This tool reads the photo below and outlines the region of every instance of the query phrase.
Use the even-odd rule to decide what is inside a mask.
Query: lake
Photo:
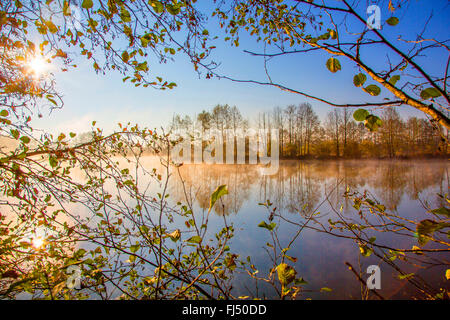
[[[242,261],[251,256],[251,263],[259,270],[258,277],[267,277],[273,265],[270,245],[273,239],[270,231],[257,225],[263,221],[276,223],[275,231],[282,249],[291,244],[287,253],[292,259],[284,261],[297,270],[297,276],[307,281],[297,299],[360,299],[365,293],[363,283],[368,277],[367,266],[378,265],[381,273],[381,288],[376,291],[386,299],[408,299],[424,297],[415,285],[425,283],[433,294],[439,293],[439,288],[449,288],[449,282],[445,278],[445,272],[448,268],[450,256],[447,252],[419,255],[412,253],[414,264],[406,263],[401,255],[387,263],[374,253],[367,257],[360,254],[360,248],[354,240],[345,238],[350,232],[333,231],[334,235],[327,233],[329,223],[337,220],[340,215],[350,222],[359,222],[358,210],[353,207],[354,202],[344,196],[346,190],[364,192],[384,206],[386,211],[398,215],[401,219],[417,221],[433,218],[428,208],[439,208],[448,205],[440,195],[448,194],[450,161],[443,160],[310,160],[306,161],[282,160],[277,173],[271,176],[263,175],[260,165],[183,165],[179,168],[171,167],[171,174],[167,187],[168,203],[176,207],[176,203],[191,203],[195,217],[201,218],[208,215],[211,195],[218,186],[226,185],[229,191],[215,205],[209,216],[208,236],[212,238],[226,223],[234,225],[234,236],[229,244],[230,252],[238,254]],[[264,281],[251,279],[238,265],[232,280],[233,296],[257,296],[261,298],[279,298],[275,289]],[[164,170],[158,157],[146,156],[140,159],[141,166],[149,173],[154,167],[162,176],[160,180],[141,174],[139,184],[149,197],[155,197],[165,187]],[[389,248],[408,249],[419,245],[413,230],[399,230],[402,234],[364,230],[369,237],[376,236],[376,243]],[[186,219],[174,214],[169,230],[181,229],[183,244],[189,233],[184,225]],[[73,205],[71,211],[90,218],[93,214],[85,205]],[[414,282],[398,279],[398,270],[402,270],[404,274],[414,274]],[[272,222],[269,218],[271,212],[260,203],[272,202],[272,209],[276,208]],[[449,248],[444,244],[436,246],[430,242],[421,249]],[[314,221],[310,221],[298,236],[294,239],[299,229],[313,214]],[[349,269],[346,262],[353,266],[363,281],[359,281]],[[144,276],[154,274],[154,267],[148,266],[143,270]],[[72,172],[74,180],[84,180],[84,174]],[[82,246],[88,250],[93,250],[97,246],[85,242]],[[128,254],[117,258],[127,266]],[[125,199],[131,207],[135,206],[133,199]],[[151,214],[158,215],[158,208],[154,208]],[[114,193],[115,186],[109,182],[109,186]],[[95,226],[98,221],[94,219],[90,222]],[[123,214],[117,209],[118,219]]]
[[[265,177],[257,165],[184,165],[179,169],[185,187],[175,173],[169,188],[172,200],[181,201],[185,199],[185,189],[197,212],[208,211],[210,195],[216,187],[223,184],[227,185],[229,193],[222,198],[223,202],[214,207],[214,216],[209,220],[212,227],[222,225],[224,215],[229,223],[233,223],[236,231],[230,247],[232,252],[238,253],[242,259],[251,256],[252,262],[260,271],[259,275],[266,275],[272,264],[265,244],[271,241],[270,231],[257,226],[262,221],[268,221],[269,211],[258,203],[270,200],[277,213],[291,221],[302,223],[311,213],[320,212],[317,219],[324,223],[336,219],[336,211],[350,219],[357,216],[357,211],[353,207],[353,202],[343,197],[346,189],[370,192],[374,198],[386,207],[386,211],[398,213],[401,217],[420,220],[430,217],[423,205],[429,205],[433,208],[444,206],[443,199],[437,195],[448,193],[450,163],[445,160],[393,160],[281,161],[277,174]],[[381,273],[381,289],[377,291],[385,298],[395,299],[410,298],[418,294],[417,290],[405,280],[399,280],[395,269],[374,256],[362,257],[357,244],[351,240],[305,228],[287,252],[298,260],[294,262],[288,261],[307,282],[299,298],[328,299],[361,299],[361,284],[344,263],[349,262],[360,272],[363,279],[367,279],[366,268],[370,265],[379,265]],[[436,287],[448,287],[444,275],[448,266],[428,264],[424,267],[419,264],[412,266],[397,259],[397,263],[408,273],[414,273]],[[269,298],[275,297],[274,289],[260,281],[256,284],[245,275],[237,275],[234,284],[235,295],[257,295]],[[400,237],[390,234],[378,234],[378,241],[384,245],[409,249],[418,244],[414,237]],[[276,217],[273,221],[277,224],[277,232],[281,245],[287,245],[299,228]],[[332,290],[319,292],[324,286]],[[440,257],[448,261],[449,255]]]

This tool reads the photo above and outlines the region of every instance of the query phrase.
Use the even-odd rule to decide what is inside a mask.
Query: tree
[[[63,71],[69,71],[74,65],[75,51],[90,61],[97,72],[120,71],[133,85],[163,89],[175,88],[176,84],[156,76],[154,80],[148,80],[150,56],[163,63],[179,52],[187,53],[196,67],[211,50],[204,46],[206,40],[201,17],[189,1],[166,3],[154,1],[81,1],[78,8],[73,1],[7,1],[0,1],[0,133],[3,139],[12,140],[11,147],[0,149],[0,190],[2,194],[0,222],[0,252],[1,298],[15,298],[18,294],[27,293],[31,298],[64,299],[86,298],[90,294],[103,299],[168,299],[229,297],[228,275],[233,266],[229,259],[234,259],[226,245],[232,234],[233,226],[224,226],[215,239],[221,243],[217,248],[205,238],[204,217],[195,215],[189,200],[174,207],[168,204],[167,182],[171,174],[170,149],[174,142],[166,135],[159,135],[151,130],[122,123],[116,131],[107,135],[93,123],[91,132],[78,141],[72,132],[54,136],[45,132],[39,136],[30,125],[31,118],[45,107],[52,108],[61,107],[62,103],[50,72],[44,72],[47,64],[61,62]],[[161,156],[162,169],[148,168],[141,163],[141,156],[148,147]],[[71,276],[66,272],[73,267],[83,279],[83,291],[72,290],[68,285]],[[160,194],[147,194],[150,180],[166,186]],[[174,214],[185,221],[185,230],[172,224]],[[189,117],[176,122],[186,127]],[[119,290],[119,296],[112,296],[114,290]],[[215,200],[221,198],[222,194],[215,194]],[[139,179],[145,175],[147,184]]]
[[[346,156],[347,143],[351,124],[353,121],[351,117],[351,113],[349,109],[349,108],[346,107],[342,109],[342,121],[343,141],[343,155]]]
[[[326,127],[328,131],[329,136],[331,137],[334,142],[335,147],[336,157],[339,157],[341,149],[340,148],[340,130],[342,122],[342,118],[341,115],[340,110],[335,109],[327,114]]]
[[[446,114],[450,102],[447,87],[447,68],[448,48],[444,36],[434,31],[430,37],[424,38],[423,34],[428,20],[424,19],[424,26],[419,24],[413,26],[416,36],[410,39],[405,39],[396,34],[396,26],[399,22],[398,16],[404,15],[408,8],[417,4],[403,0],[389,0],[389,9],[393,15],[382,22],[383,29],[369,28],[364,16],[366,9],[365,2],[331,1],[318,2],[306,0],[287,1],[271,0],[246,1],[234,0],[230,6],[221,5],[214,13],[227,33],[227,37],[233,45],[238,46],[241,33],[247,32],[265,45],[265,52],[245,51],[252,55],[264,58],[267,73],[267,60],[292,55],[308,55],[315,51],[322,51],[330,56],[326,62],[327,68],[334,73],[342,69],[340,59],[344,59],[358,69],[354,77],[352,85],[362,88],[369,96],[379,96],[382,88],[392,96],[387,100],[337,103],[323,95],[316,95],[285,86],[272,80],[268,72],[268,82],[257,80],[242,80],[215,72],[211,72],[218,77],[244,83],[254,83],[267,86],[271,86],[337,107],[403,106],[408,105],[421,111],[446,129],[450,129],[450,121]],[[439,52],[440,63],[432,60],[432,64],[444,66],[430,73],[427,60],[418,60],[418,56],[427,55],[431,50]],[[365,56],[372,50],[377,50],[377,54],[369,59]],[[383,5],[384,1],[376,1],[371,4]],[[368,79],[374,81],[364,87]]]
[[[399,146],[400,142],[400,135],[402,131],[403,124],[397,111],[393,108],[387,108],[383,110],[382,118],[383,120],[383,125],[380,131],[380,135],[383,143],[385,145],[387,154],[391,158],[395,156]]]
[[[295,109],[296,109],[295,105],[290,105],[286,107],[285,112],[287,118],[288,126],[288,130],[289,144],[292,145],[293,143],[293,139],[294,123],[294,119]]]
[[[215,106],[211,112],[211,122],[213,125],[214,129],[218,130],[224,138],[225,136],[225,130],[230,128],[231,123],[230,108],[227,104],[223,105],[219,104]]]
[[[203,133],[211,127],[211,114],[208,112],[204,110],[199,114],[197,116],[197,120],[200,124],[202,129],[202,133]]]
[[[181,131],[189,133],[191,131],[193,124],[193,122],[189,115],[185,115],[183,118],[178,115],[174,115],[173,120],[172,118],[171,129],[174,130],[181,130]]]
[[[311,149],[311,143],[313,136],[317,129],[320,124],[320,122],[317,115],[312,107],[312,105],[308,103],[304,103],[300,106],[305,109],[304,110],[305,130],[305,145],[304,149],[305,149],[303,154],[310,155]]]
[[[230,110],[230,117],[229,115],[230,120],[230,124],[231,128],[233,131],[234,136],[236,136],[238,128],[239,129],[246,129],[247,125],[248,125],[246,121],[243,117],[239,109],[235,106],[232,106]]]
[[[278,106],[273,109],[272,114],[272,122],[274,126],[274,129],[277,129],[279,133],[280,149],[279,153],[282,157],[284,154],[283,155],[284,145],[284,123],[283,110],[279,107]]]

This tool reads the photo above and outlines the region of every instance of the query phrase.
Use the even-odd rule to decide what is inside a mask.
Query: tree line
[[[436,122],[423,118],[412,116],[405,118],[401,116],[395,107],[384,107],[379,114],[381,125],[376,131],[368,132],[365,122],[355,121],[352,108],[337,108],[331,111],[321,120],[310,103],[301,103],[297,105],[289,105],[285,107],[274,107],[270,112],[261,112],[253,119],[246,118],[237,107],[226,104],[218,104],[210,110],[204,110],[194,116],[175,114],[172,119],[169,130],[176,131],[193,132],[196,128],[203,133],[213,128],[224,135],[226,130],[230,130],[235,134],[240,130],[246,131],[251,128],[271,132],[271,128],[278,130],[279,151],[280,157],[297,159],[306,158],[399,158],[426,157],[440,157],[448,155],[448,131]]]

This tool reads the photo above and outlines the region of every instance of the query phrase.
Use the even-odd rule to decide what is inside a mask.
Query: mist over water
[[[358,218],[358,212],[353,206],[353,202],[344,197],[345,190],[366,192],[386,207],[386,211],[394,213],[406,219],[418,221],[432,218],[425,206],[436,208],[444,206],[444,200],[438,195],[449,193],[450,162],[445,160],[331,160],[317,161],[280,160],[279,171],[273,175],[264,175],[260,165],[216,164],[185,164],[178,168],[171,167],[168,188],[168,202],[174,204],[192,202],[194,214],[200,218],[208,215],[211,194],[219,185],[227,185],[228,193],[217,202],[209,215],[208,230],[210,239],[224,227],[224,217],[228,225],[233,224],[236,233],[229,244],[231,252],[238,254],[243,261],[250,255],[261,277],[267,276],[273,264],[267,250],[267,243],[273,241],[269,231],[257,225],[263,221],[269,221],[269,211],[259,204],[270,200],[279,215],[301,225],[312,213],[323,224],[337,220],[337,211],[348,219]],[[358,245],[352,240],[334,236],[306,227],[289,248],[288,254],[298,260],[289,263],[308,283],[298,298],[329,299],[361,299],[361,285],[345,264],[349,262],[360,272],[363,279],[367,278],[366,270],[369,265],[379,265],[381,270],[381,288],[378,292],[386,298],[399,299],[411,299],[418,291],[407,282],[397,279],[398,272],[375,256],[361,257]],[[255,295],[277,298],[274,289],[261,281],[257,283],[237,270],[233,284],[234,296]],[[407,273],[414,273],[436,287],[449,287],[444,277],[446,266],[430,264],[426,269],[397,261]],[[160,182],[142,176],[138,184],[148,187],[147,194],[156,195],[164,188],[165,172],[158,157],[148,156],[139,159],[142,167],[150,171],[154,168],[163,176]],[[396,248],[410,249],[418,243],[416,238],[376,232],[377,243]],[[276,230],[281,244],[286,247],[299,228],[275,216]],[[184,220],[175,214],[172,228],[183,228]],[[81,206],[76,208],[84,217],[89,214]],[[319,292],[322,287],[332,288],[332,292]],[[444,252],[441,257],[445,260],[450,259]],[[431,248],[429,243],[422,248]],[[133,203],[134,199],[123,199]]]
[[[222,202],[214,207],[215,216],[210,219],[211,229],[221,226],[223,216],[235,226],[236,232],[231,244],[231,251],[240,254],[242,259],[252,255],[252,261],[265,276],[271,267],[271,261],[264,247],[271,239],[269,231],[257,226],[263,220],[268,221],[269,212],[258,203],[270,200],[278,213],[292,221],[303,223],[308,216],[319,211],[318,218],[323,223],[336,218],[335,210],[342,210],[342,214],[348,218],[356,217],[357,213],[351,201],[343,197],[346,190],[368,192],[380,203],[385,205],[388,211],[396,213],[405,218],[421,220],[430,217],[423,205],[439,208],[444,205],[444,200],[437,195],[448,193],[450,162],[443,160],[408,160],[290,161],[281,161],[279,171],[270,177],[262,174],[258,165],[184,165],[179,170],[185,186],[177,175],[171,180],[170,189],[172,200],[184,202],[185,193],[192,199],[197,215],[208,210],[210,196],[216,187],[223,184],[228,186],[229,194],[222,198]],[[318,291],[323,287],[330,287],[333,292],[304,292],[301,296],[319,299],[345,299],[361,297],[361,285],[345,264],[346,260],[356,267],[361,267],[362,277],[367,279],[366,268],[372,264],[379,264],[381,269],[381,294],[387,298],[407,298],[409,293],[414,295],[414,288],[396,278],[397,272],[374,256],[366,258],[359,255],[359,247],[351,240],[333,236],[310,229],[305,229],[291,247],[289,255],[298,259],[294,266],[298,273],[307,281],[306,290]],[[447,285],[443,276],[445,268],[438,266],[430,266],[426,269],[405,266],[407,271],[416,274],[433,283],[440,283],[442,288]],[[265,293],[269,297],[274,296],[273,290],[259,281],[258,288],[245,275],[236,279],[234,288],[243,295],[253,292]],[[378,233],[377,242],[399,248],[410,248],[418,242],[412,237],[403,237]],[[287,245],[297,230],[295,226],[276,219],[281,244]]]

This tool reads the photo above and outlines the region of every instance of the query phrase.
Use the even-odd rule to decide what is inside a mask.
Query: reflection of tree
[[[224,206],[218,205],[214,206],[214,211],[218,214],[227,214],[239,212],[244,202],[249,199],[251,186],[257,180],[258,174],[258,167],[250,165],[185,165],[180,168],[180,172],[187,189],[193,196],[200,208],[208,211],[210,198],[212,193],[217,186],[225,184],[228,188],[229,194],[221,198]],[[176,200],[184,198],[183,187],[180,180],[177,178],[172,187],[173,189],[172,193]]]
[[[392,209],[398,206],[404,193],[406,193],[411,199],[418,199],[421,192],[433,186],[441,186],[447,169],[447,163],[439,161],[427,161],[419,163],[408,161],[388,161],[379,163],[369,184],[375,189],[380,201],[388,207]]]
[[[377,167],[372,184],[375,189],[380,201],[390,209],[395,209],[400,202],[409,179],[411,175],[412,167],[401,163],[389,161],[380,166]]]
[[[316,170],[314,170],[315,178],[319,179],[323,184],[327,183],[329,190],[336,187],[336,189],[328,198],[334,206],[338,207],[343,201],[342,195],[348,187],[353,190],[361,190],[366,189],[374,192],[381,202],[391,209],[397,207],[401,201],[403,195],[406,193],[410,199],[418,199],[418,194],[433,186],[442,186],[442,180],[446,178],[447,162],[426,160],[421,162],[405,161],[332,161],[323,163],[316,165]],[[347,199],[343,204],[344,206],[344,211],[347,211],[349,204]]]
[[[280,162],[279,170],[275,175],[267,176],[260,174],[259,167],[252,165],[184,165],[180,169],[188,191],[193,194],[198,205],[203,209],[208,210],[210,196],[216,187],[223,184],[228,186],[229,194],[222,198],[224,208],[220,205],[216,205],[214,209],[217,214],[227,214],[239,212],[245,201],[262,202],[270,200],[278,210],[292,213],[299,212],[307,214],[314,210],[325,192],[333,190],[328,196],[328,200],[336,207],[343,205],[344,212],[351,212],[352,203],[342,197],[347,189],[370,190],[389,208],[397,207],[405,193],[412,199],[417,199],[419,193],[433,186],[442,185],[443,179],[447,179],[447,163],[440,161],[413,162],[406,161],[303,161],[286,160]],[[184,197],[182,184],[177,178],[172,187],[172,195],[177,199]]]
[[[321,182],[314,175],[314,169],[311,163],[295,161],[285,161],[280,167],[277,174],[272,176],[262,176],[260,186],[260,200],[264,201],[268,199],[272,201],[279,210],[286,210],[291,213],[300,212],[306,214],[310,213],[315,207],[320,197],[319,187]]]

